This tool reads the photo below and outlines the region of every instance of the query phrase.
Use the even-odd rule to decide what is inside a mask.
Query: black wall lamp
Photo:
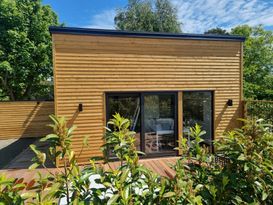
[[[83,104],[81,103],[79,103],[78,107],[78,111],[81,112],[83,111]]]
[[[232,99],[228,99],[227,104],[227,106],[233,106],[233,100]]]

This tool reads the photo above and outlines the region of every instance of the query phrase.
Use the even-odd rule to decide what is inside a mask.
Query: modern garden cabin
[[[131,32],[112,30],[86,29],[62,27],[51,27],[53,42],[54,76],[55,90],[55,113],[59,116],[66,116],[69,121],[77,126],[73,141],[73,147],[80,155],[79,162],[86,163],[90,157],[101,155],[100,147],[103,143],[104,128],[108,119],[116,112],[118,112],[131,120],[131,129],[136,132],[136,145],[138,149],[145,152],[148,157],[170,155],[177,155],[172,149],[177,145],[177,141],[181,136],[188,137],[189,128],[196,123],[200,124],[207,133],[204,137],[206,144],[211,145],[211,141],[219,136],[225,131],[238,126],[236,119],[243,116],[242,91],[242,45],[245,38],[238,36],[230,36],[182,34]],[[89,146],[81,152],[83,136],[90,136]]]

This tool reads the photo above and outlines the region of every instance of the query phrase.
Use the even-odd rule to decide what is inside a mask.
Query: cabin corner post
[[[58,103],[57,96],[58,98],[57,91],[57,76],[56,71],[57,73],[56,62],[56,56],[55,45],[55,41],[54,34],[52,34],[52,59],[53,75],[53,80],[54,90],[53,88],[54,96],[54,113],[57,117],[58,112],[57,111],[57,101]]]
[[[53,80],[54,90],[53,88],[54,96],[54,115],[57,116],[58,116],[58,112],[57,105],[58,102],[57,97],[58,96],[57,93],[57,78],[56,71],[57,73],[56,64],[56,59],[55,54],[56,56],[55,45],[55,41],[54,34],[50,34],[52,35],[52,60],[53,76]],[[60,163],[58,159],[55,159],[56,168],[57,167],[61,166],[60,165]]]
[[[243,42],[241,42],[241,46],[240,59],[240,90],[241,94],[240,92],[241,101],[245,100],[244,99],[243,86],[244,81],[243,83],[243,79],[244,77],[243,75],[243,71],[244,67],[243,63],[244,65],[243,60],[244,56],[243,49],[244,51],[243,46]]]
[[[106,131],[108,117],[107,119],[107,96],[105,92],[103,93],[102,94],[102,100],[103,104],[102,109],[103,117],[102,115],[103,129],[102,127],[103,131],[102,130],[103,137],[103,143],[105,143],[105,136],[104,138]]]
[[[212,133],[213,131],[212,135],[211,150],[212,153],[215,153],[215,148],[214,143],[217,136],[216,128],[215,123],[216,125],[216,92],[217,94],[216,90],[213,90],[212,93],[212,99],[213,97],[212,102],[212,126],[211,124],[212,128]]]
[[[243,42],[239,43],[241,44],[240,59],[240,102],[241,106],[242,114],[241,114],[244,119],[246,116],[246,111],[245,113],[246,105],[244,99],[244,93],[243,89],[244,83],[244,75],[243,77],[244,68],[243,57],[244,59],[243,46]]]
[[[181,141],[183,137],[183,92],[181,91],[179,92],[178,93],[178,106],[177,104],[178,112],[178,121],[177,119],[178,123],[178,145],[179,149],[178,154],[179,155],[183,154],[181,152],[182,147],[181,146]]]

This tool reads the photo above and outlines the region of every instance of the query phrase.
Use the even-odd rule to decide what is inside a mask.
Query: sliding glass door
[[[153,154],[160,154],[175,153],[174,148],[176,147],[177,135],[176,131],[177,129],[176,97],[176,93],[171,93],[125,93],[107,94],[107,121],[116,113],[118,113],[124,117],[130,119],[131,124],[130,129],[136,132],[136,139],[135,144],[137,149],[143,151],[148,155]]]
[[[144,94],[144,112],[143,116],[144,128],[144,134],[143,132],[144,137],[145,153],[149,154],[174,152],[175,145],[176,139],[176,94],[166,93],[160,94]]]
[[[189,138],[190,141],[189,131],[191,126],[192,127],[196,125],[194,124],[199,124],[206,133],[203,137],[204,141],[205,144],[211,147],[212,142],[213,138],[213,92],[209,91],[186,91],[188,92],[183,92],[183,132],[184,136]]]
[[[107,120],[111,119],[112,117],[115,113],[119,113],[121,116],[129,119],[131,124],[130,126],[130,130],[136,132],[135,138],[136,137],[135,145],[138,151],[139,149],[140,151],[140,134],[141,130],[140,123],[141,125],[140,116],[140,96],[137,94],[112,94],[114,95],[109,95],[107,101]]]
[[[178,127],[177,123],[178,119],[177,106],[177,92],[136,92],[134,93],[115,93],[107,94],[107,122],[115,113],[119,113],[124,117],[129,119],[131,123],[130,129],[136,132],[136,139],[135,144],[137,149],[140,150],[148,155],[162,155],[175,154],[174,148],[177,146],[178,135],[177,133]],[[207,91],[187,91],[183,93],[183,114],[182,112],[183,118],[178,120],[183,122],[183,136],[187,137],[189,143],[191,139],[190,134],[190,127],[196,126],[194,124],[199,124],[206,133],[203,137],[204,143],[212,148],[213,132],[213,92]]]

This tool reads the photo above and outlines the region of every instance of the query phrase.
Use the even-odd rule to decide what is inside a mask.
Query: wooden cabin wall
[[[214,91],[214,119],[215,137],[219,137],[224,132],[239,125],[236,119],[242,115],[242,43],[234,41],[190,40],[174,39],[159,39],[81,35],[61,34],[53,34],[53,40],[55,92],[55,111],[57,115],[67,117],[71,123],[77,125],[73,141],[73,148],[79,153],[82,148],[83,136],[90,136],[90,147],[84,148],[79,159],[80,163],[86,163],[91,156],[101,155],[100,147],[103,143],[103,135],[105,123],[105,92],[118,91],[162,91],[207,90]],[[229,107],[225,104],[229,98],[233,100],[233,106]],[[83,103],[83,112],[77,112],[79,103]]]

